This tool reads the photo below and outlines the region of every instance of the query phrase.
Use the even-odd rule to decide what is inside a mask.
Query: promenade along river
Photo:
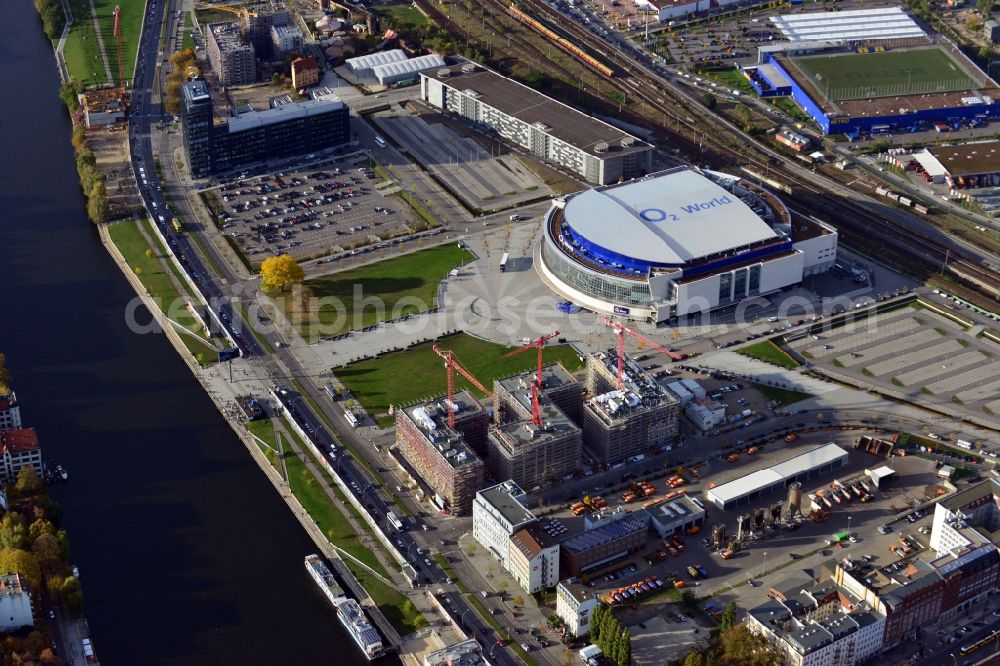
[[[45,456],[66,465],[71,481],[56,489],[84,586],[87,613],[98,656],[105,665],[172,664],[361,664],[365,661],[304,569],[303,557],[316,549],[163,335],[136,335],[126,328],[124,310],[134,293],[103,248],[87,219],[75,172],[68,115],[57,95],[59,83],[52,53],[30,0],[4,3],[5,29],[0,37],[0,87],[6,95],[0,125],[0,351],[6,352],[26,424],[38,428]]]

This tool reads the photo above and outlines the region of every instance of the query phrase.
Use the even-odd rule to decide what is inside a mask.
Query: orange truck
[[[625,503],[630,503],[636,501],[638,497],[635,492],[631,491],[626,491],[622,496],[622,501]]]
[[[796,433],[790,433],[785,436],[785,441],[789,443],[792,443],[796,441],[798,437]]]
[[[746,450],[747,455],[752,455],[756,454],[759,450],[760,449],[756,446],[751,446]]]
[[[727,549],[721,553],[721,555],[722,559],[726,560],[730,559],[733,555],[734,553],[732,549]]]

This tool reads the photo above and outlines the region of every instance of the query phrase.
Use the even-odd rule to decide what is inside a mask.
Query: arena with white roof
[[[804,276],[829,270],[835,262],[837,235],[832,227],[793,215],[774,194],[734,176],[687,167],[680,167],[619,184],[595,188],[554,201],[544,220],[544,237],[535,262],[544,281],[556,292],[579,305],[598,312],[657,322],[728,306],[798,284]]]

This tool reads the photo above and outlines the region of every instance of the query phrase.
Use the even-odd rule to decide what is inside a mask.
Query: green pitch
[[[939,47],[923,49],[898,50],[870,53],[851,53],[794,58],[794,61],[828,99],[835,100],[857,99],[961,90],[975,90],[979,85]]]

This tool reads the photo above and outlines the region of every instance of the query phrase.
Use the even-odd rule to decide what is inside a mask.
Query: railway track
[[[1000,274],[986,267],[965,248],[949,237],[930,238],[918,227],[924,223],[910,216],[909,225],[898,221],[899,211],[880,216],[852,199],[863,199],[862,195],[835,182],[821,187],[789,166],[778,153],[735,137],[741,136],[740,130],[726,120],[708,112],[700,102],[663,81],[660,76],[636,62],[629,56],[609,47],[608,43],[539,0],[523,0],[517,4],[519,11],[537,18],[549,26],[555,26],[596,58],[601,58],[614,72],[607,82],[661,114],[664,120],[660,125],[673,142],[687,148],[689,156],[698,154],[713,168],[730,168],[745,165],[762,173],[766,171],[779,175],[792,192],[785,196],[800,210],[808,211],[823,219],[833,219],[845,237],[862,247],[889,246],[919,263],[928,263],[977,289],[991,300],[1000,300]],[[499,11],[505,11],[509,5],[505,0],[493,0]],[[873,199],[868,205],[885,207]],[[712,131],[720,126],[726,131]]]

